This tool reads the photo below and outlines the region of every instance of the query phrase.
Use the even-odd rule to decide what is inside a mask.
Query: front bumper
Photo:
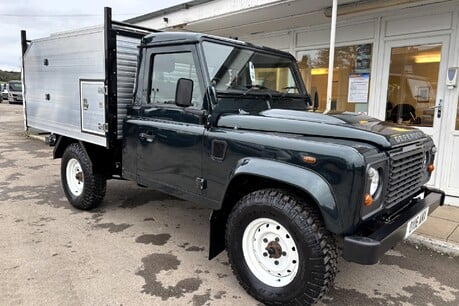
[[[382,255],[389,249],[396,245],[400,241],[404,239],[406,229],[408,222],[425,208],[429,206],[429,215],[437,208],[444,204],[445,195],[443,191],[427,188],[425,188],[424,195],[424,199],[414,199],[415,203],[408,208],[402,211],[394,218],[390,222],[385,224],[369,235],[365,236],[360,236],[356,235],[344,237],[343,246],[343,258],[348,261],[366,265],[376,264]]]

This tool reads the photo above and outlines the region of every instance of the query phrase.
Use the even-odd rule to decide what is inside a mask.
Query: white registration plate
[[[408,222],[406,230],[405,237],[406,238],[409,236],[424,223],[427,219],[428,215],[429,207],[427,207],[414,217]]]

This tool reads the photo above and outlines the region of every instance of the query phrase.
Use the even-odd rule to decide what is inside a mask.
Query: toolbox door
[[[80,80],[80,102],[81,124],[81,128],[82,132],[105,136],[108,127],[107,126],[105,118],[105,88],[103,80]]]

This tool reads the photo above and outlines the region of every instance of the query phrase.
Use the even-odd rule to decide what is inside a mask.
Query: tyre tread
[[[287,303],[284,301],[276,301],[275,297],[269,300],[259,294],[255,289],[251,287],[243,281],[236,266],[239,263],[235,263],[230,251],[228,256],[231,267],[239,283],[247,292],[258,300],[269,305],[309,305],[315,303],[325,295],[333,285],[337,270],[337,250],[335,240],[326,229],[323,223],[321,215],[317,207],[307,204],[294,195],[285,190],[277,189],[263,189],[251,193],[240,199],[229,216],[225,233],[225,242],[228,248],[229,244],[232,239],[232,228],[238,225],[234,216],[243,213],[243,210],[249,206],[258,205],[262,203],[269,203],[274,209],[281,210],[300,228],[307,244],[320,255],[316,258],[311,256],[310,260],[315,263],[312,269],[314,275],[313,281],[306,286],[302,294],[298,296],[293,300]]]
[[[91,160],[84,149],[77,143],[71,143],[65,150],[62,159],[61,177],[65,193],[70,203],[75,207],[82,210],[89,210],[98,206],[104,198],[106,191],[106,179],[104,175],[100,173],[94,173]],[[83,197],[80,199],[73,198],[65,185],[66,183],[65,173],[66,169],[66,161],[72,157],[78,159],[82,167],[86,169],[89,173],[85,173]]]

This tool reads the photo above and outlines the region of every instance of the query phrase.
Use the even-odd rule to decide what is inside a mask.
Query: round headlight
[[[429,159],[429,153],[427,152],[426,151],[423,157],[422,164],[423,168],[427,168],[427,163]]]
[[[377,191],[380,184],[380,176],[379,171],[374,168],[370,167],[368,170],[368,176],[370,184],[370,195],[373,196],[375,195]]]

